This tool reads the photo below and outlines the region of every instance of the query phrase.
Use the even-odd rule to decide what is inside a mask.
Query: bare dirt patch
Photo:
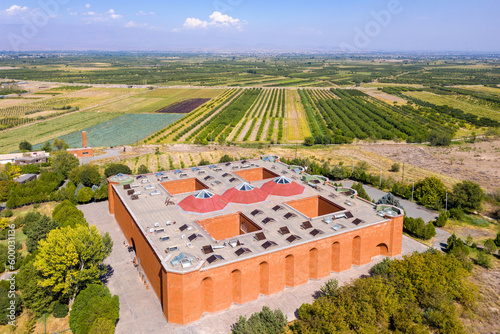
[[[190,99],[178,102],[162,108],[158,110],[154,112],[161,113],[189,113],[210,100],[211,99],[203,98],[200,98],[196,99]]]
[[[453,146],[442,148],[422,146],[406,144],[392,144],[382,143],[359,145],[362,150],[368,151],[395,161],[411,165],[462,180],[468,180],[476,182],[489,191],[493,191],[500,188],[500,140],[492,140],[478,143]]]

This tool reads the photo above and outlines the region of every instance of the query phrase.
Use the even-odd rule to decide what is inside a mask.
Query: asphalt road
[[[431,220],[435,220],[439,214],[439,213],[412,202],[398,197],[399,200],[405,211],[407,216],[414,218],[422,218],[425,222],[429,222]],[[387,192],[382,191],[378,189],[368,185],[362,185],[367,193],[375,202],[387,194]],[[350,187],[356,182],[348,180],[346,181],[342,181],[342,184],[347,187]]]

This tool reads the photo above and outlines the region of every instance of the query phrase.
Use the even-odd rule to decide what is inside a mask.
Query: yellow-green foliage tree
[[[80,290],[89,284],[100,283],[99,277],[102,272],[101,266],[105,258],[109,256],[111,252],[113,243],[108,233],[101,235],[95,226],[88,227],[82,226],[78,226],[75,228],[67,227],[51,231],[48,235],[47,239],[39,242],[39,252],[34,263],[35,267],[42,272],[43,279],[38,283],[42,286],[51,288],[53,292],[61,292],[67,295],[72,300]]]

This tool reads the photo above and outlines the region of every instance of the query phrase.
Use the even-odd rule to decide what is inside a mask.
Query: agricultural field
[[[71,147],[81,147],[82,143],[81,135],[81,131],[86,131],[88,146],[95,147],[103,147],[125,145],[130,145],[140,141],[146,137],[176,121],[184,116],[183,114],[126,114],[107,121],[75,131],[71,133],[57,137],[63,140]],[[41,148],[42,143],[34,146],[35,150]]]
[[[123,115],[118,113],[78,112],[48,120],[42,121],[38,123],[7,130],[0,132],[0,153],[10,153],[18,150],[18,146],[21,141],[26,140],[33,144],[42,143],[53,139],[59,136],[83,129],[104,122]]]
[[[451,107],[463,110],[465,112],[473,114],[482,117],[487,117],[495,120],[500,121],[500,109],[498,110],[491,109],[477,104],[470,100],[460,100],[458,96],[452,95],[437,95],[433,93],[427,92],[406,92],[405,95],[408,95],[436,105],[447,105]]]

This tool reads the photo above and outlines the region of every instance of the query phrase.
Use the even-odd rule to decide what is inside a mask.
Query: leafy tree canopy
[[[118,296],[112,296],[107,287],[97,284],[90,284],[87,288],[81,291],[76,298],[71,310],[69,323],[71,329],[74,334],[103,333],[114,333],[114,327],[119,315],[119,300]],[[99,329],[96,331],[92,330]]]
[[[49,233],[47,239],[39,241],[39,247],[37,256],[34,263],[35,267],[42,272],[43,280],[38,283],[43,287],[50,287],[54,293],[62,292],[71,299],[83,288],[88,285],[100,282],[99,278],[102,271],[102,263],[111,253],[113,243],[108,233],[101,235],[95,226],[88,227],[82,226],[78,226],[75,228],[67,227],[59,229],[53,230]]]
[[[121,173],[122,174],[128,174],[128,175],[132,174],[132,173],[131,169],[127,166],[123,164],[117,163],[111,163],[106,166],[104,173],[106,177],[110,177]]]
[[[65,151],[58,151],[51,154],[52,158],[52,168],[54,172],[64,174],[62,175],[67,176],[71,170],[79,165],[79,160],[74,155],[69,153]]]

